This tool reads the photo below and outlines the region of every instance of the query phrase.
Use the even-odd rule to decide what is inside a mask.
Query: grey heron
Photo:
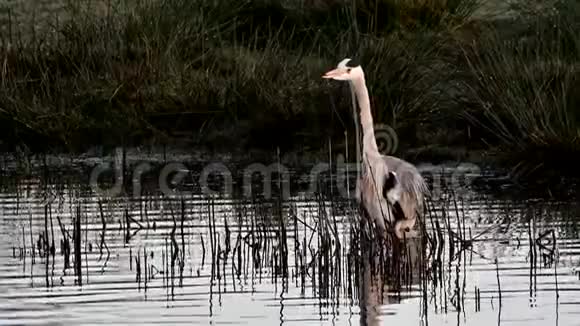
[[[363,136],[362,153],[362,174],[357,181],[356,200],[364,207],[367,217],[378,226],[384,236],[387,230],[385,222],[394,228],[395,235],[399,238],[416,236],[416,232],[412,230],[417,218],[423,211],[425,198],[429,192],[427,184],[418,170],[413,164],[394,156],[384,155],[379,152],[375,136],[368,91],[365,80],[364,71],[360,65],[352,66],[347,66],[347,63],[352,60],[348,58],[341,61],[335,69],[329,71],[321,77],[325,78],[349,82],[358,103]]]

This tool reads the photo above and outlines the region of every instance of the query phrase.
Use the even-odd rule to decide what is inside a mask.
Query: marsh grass
[[[493,137],[488,137],[493,143],[498,151],[508,152],[510,161],[523,169],[524,174],[539,168],[545,169],[572,170],[579,157],[580,149],[580,116],[579,112],[580,68],[580,27],[571,17],[578,16],[578,11],[564,12],[562,7],[544,16],[537,17],[534,23],[524,27],[521,40],[507,39],[499,31],[491,32],[477,44],[467,47],[465,55],[471,75],[466,86],[470,93],[470,99],[475,100],[475,105],[464,112],[468,120],[488,131]]]
[[[440,62],[435,54],[437,29],[446,30],[449,17],[461,16],[452,12],[457,4],[443,15],[437,1],[414,2],[379,1],[354,5],[339,1],[333,2],[326,8],[288,6],[284,2],[248,1],[244,2],[163,0],[134,3],[119,2],[96,9],[88,5],[69,5],[65,15],[45,30],[24,34],[11,30],[3,37],[1,115],[3,138],[28,144],[61,145],[74,149],[100,143],[139,142],[152,137],[169,141],[174,136],[215,142],[218,138],[255,144],[262,140],[291,143],[296,134],[317,139],[326,134],[343,134],[343,129],[351,127],[347,98],[341,96],[335,112],[321,108],[330,107],[331,96],[344,89],[343,85],[321,82],[320,75],[344,56],[364,57],[377,117],[412,124],[429,116],[416,110],[434,110],[428,101],[431,95],[427,76]],[[400,15],[405,6],[419,8],[422,2],[421,13]],[[431,32],[409,32],[413,16],[416,21],[412,29],[429,28]],[[335,119],[335,124],[327,124],[329,116]],[[390,26],[378,24],[386,20]]]
[[[474,17],[481,3],[475,0],[432,0],[320,1],[308,2],[264,1],[155,0],[136,2],[121,1],[96,4],[71,4],[46,28],[19,29],[18,17],[11,17],[9,28],[3,30],[1,51],[0,134],[9,146],[19,143],[38,148],[59,147],[80,151],[94,144],[135,144],[186,140],[191,143],[230,147],[233,140],[238,148],[280,145],[285,148],[308,143],[322,148],[320,139],[333,138],[342,143],[345,129],[353,129],[348,88],[343,83],[324,82],[319,76],[344,57],[356,57],[364,67],[376,122],[392,125],[400,138],[400,151],[428,145],[480,147],[487,144],[521,154],[532,152],[541,147],[567,152],[578,152],[578,54],[580,50],[577,6],[571,1],[555,1],[551,9],[534,12],[529,4],[515,9],[516,15],[507,22],[482,20]]]

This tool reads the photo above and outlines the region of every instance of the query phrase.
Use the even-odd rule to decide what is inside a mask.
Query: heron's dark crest
[[[349,58],[345,59],[339,63],[338,67],[349,68],[355,68],[360,67],[360,63],[358,59],[356,58]]]

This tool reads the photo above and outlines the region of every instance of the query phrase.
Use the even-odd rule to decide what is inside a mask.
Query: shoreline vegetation
[[[35,23],[27,24],[9,8],[4,13],[0,55],[0,148],[4,151],[50,152],[83,152],[95,146],[179,145],[245,153],[251,150],[313,152],[328,153],[329,141],[337,151],[344,151],[345,131],[354,157],[354,126],[348,85],[325,81],[320,76],[346,57],[356,58],[365,71],[375,123],[388,125],[395,131],[398,145],[394,154],[412,160],[446,159],[492,161],[499,165],[516,167],[522,171],[556,175],[575,174],[580,158],[580,6],[576,0],[551,0],[542,3],[519,1],[512,4],[509,15],[487,16],[478,0],[324,0],[291,2],[282,0],[139,0],[69,2],[40,28]]]

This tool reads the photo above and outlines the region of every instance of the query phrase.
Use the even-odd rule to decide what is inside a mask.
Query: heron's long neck
[[[374,132],[373,120],[370,108],[370,101],[368,91],[364,78],[352,80],[356,96],[360,110],[360,121],[363,131],[363,154],[370,154],[374,155],[379,154]]]

